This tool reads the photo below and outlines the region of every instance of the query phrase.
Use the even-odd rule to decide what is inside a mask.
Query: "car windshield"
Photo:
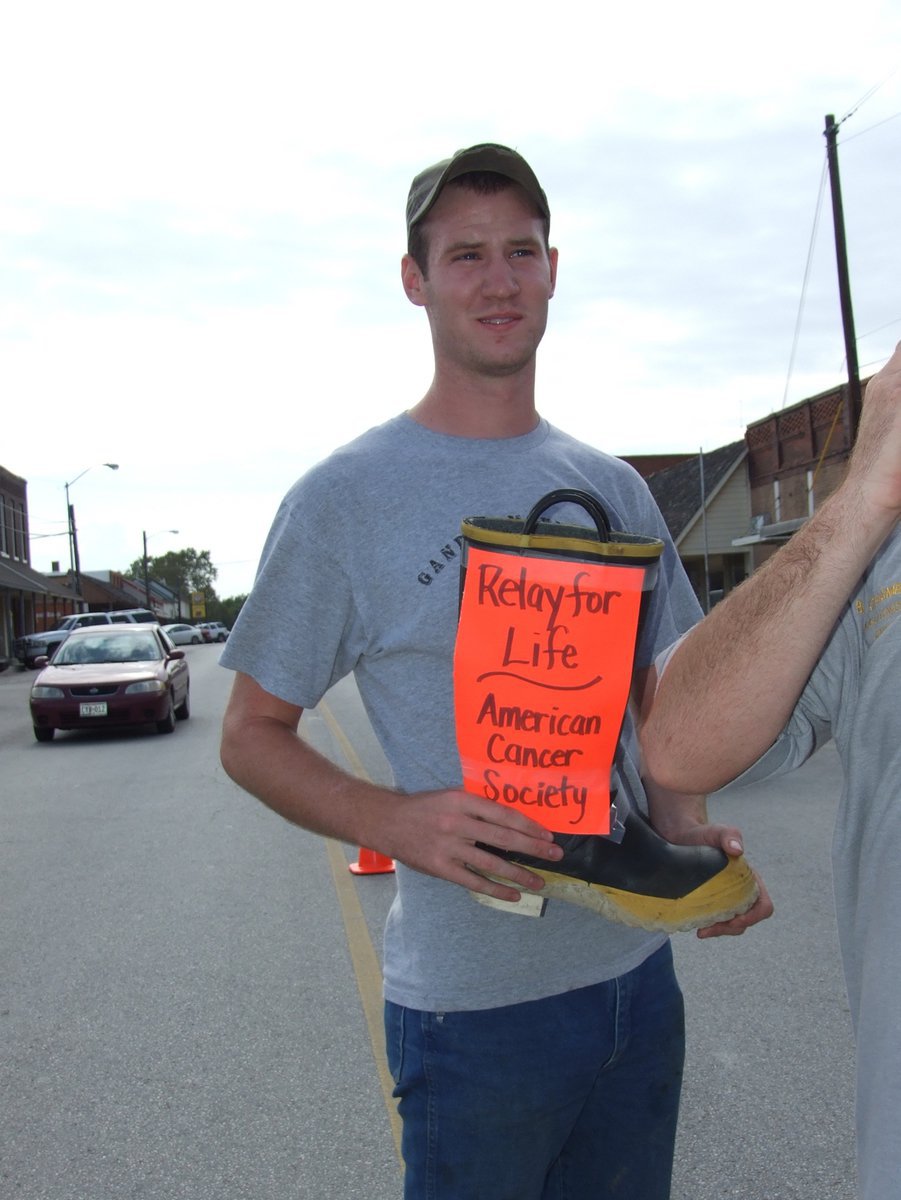
[[[120,663],[158,660],[162,658],[162,653],[156,640],[152,635],[137,632],[130,636],[112,636],[99,634],[77,639],[71,638],[61,645],[54,659],[54,665],[64,665],[100,663]]]

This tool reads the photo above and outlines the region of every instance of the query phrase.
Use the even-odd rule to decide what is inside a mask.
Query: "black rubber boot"
[[[552,867],[547,861],[505,856],[527,866],[546,881],[539,897],[562,899],[591,909],[618,922],[651,930],[674,931],[704,927],[746,911],[755,902],[759,889],[744,857],[732,858],[714,847],[673,845],[658,835],[641,815],[630,811],[623,818],[613,804],[613,820],[624,820],[623,838],[555,832],[554,839],[564,850],[564,858]],[[516,518],[472,517],[463,521],[464,553],[461,587],[462,596],[470,547],[525,559],[532,557],[608,564],[641,572],[641,607],[638,620],[639,629],[656,581],[663,542],[656,538],[611,530],[605,509],[593,495],[570,489],[561,489],[542,497],[524,520]],[[592,518],[594,528],[542,520],[544,511],[562,503],[578,505]],[[533,893],[524,893],[521,901],[514,905],[475,894],[480,901],[505,909],[534,914],[541,911],[542,901]],[[479,772],[486,764],[473,754],[468,778],[466,756],[462,753],[465,786],[480,795]],[[603,666],[604,647],[598,644],[598,663]]]
[[[671,932],[701,928],[749,910],[758,897],[757,883],[744,857],[731,858],[715,847],[674,845],[658,835],[642,815],[630,812],[625,816],[625,836],[619,844],[608,837],[555,834],[554,841],[564,849],[564,858],[551,866],[547,861],[488,849],[535,872],[546,880],[540,896],[561,899],[590,909],[626,925]]]

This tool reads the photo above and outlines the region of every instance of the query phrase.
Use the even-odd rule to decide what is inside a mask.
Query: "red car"
[[[159,733],[172,733],[176,720],[189,718],[189,670],[183,650],[178,650],[156,624],[89,627],[73,631],[39,673],[31,689],[30,705],[35,737],[39,742],[51,742],[56,730],[92,729],[154,724]],[[47,660],[38,659],[39,666]]]

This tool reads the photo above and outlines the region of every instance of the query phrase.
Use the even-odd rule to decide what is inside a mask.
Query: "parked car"
[[[27,635],[15,640],[13,650],[16,657],[23,665],[29,668],[33,667],[40,656],[51,656],[59,645],[63,643],[73,630],[84,627],[122,623],[156,623],[157,618],[149,609],[132,609],[107,612],[93,612],[72,614],[64,618],[56,629]]]
[[[230,632],[227,626],[221,621],[199,622],[198,626],[205,634],[209,633],[208,640],[221,643],[226,641]]]
[[[40,742],[52,741],[56,730],[99,729],[154,723],[159,733],[172,733],[176,720],[189,718],[190,677],[184,651],[176,648],[158,625],[114,624],[103,627],[90,627],[72,631],[48,663],[43,657],[37,664],[43,668],[31,688],[30,705],[35,738]]]
[[[193,625],[183,624],[169,624],[162,626],[163,631],[175,645],[190,644],[200,644],[204,639],[203,632]]]

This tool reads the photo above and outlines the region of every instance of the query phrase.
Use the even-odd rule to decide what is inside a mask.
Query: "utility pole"
[[[704,609],[706,615],[711,611],[711,601],[708,532],[705,472],[703,448],[701,447],[698,454],[700,493],[702,520],[704,555],[704,586],[705,590]]]
[[[77,531],[74,507],[69,501],[69,484],[65,484],[66,493],[70,550],[70,562],[74,591],[79,599],[81,598],[81,582],[80,561],[77,538]]]
[[[147,608],[152,611],[151,595],[149,573],[148,544],[148,538],[156,535],[142,530],[143,542],[143,578],[145,593],[145,603]],[[165,532],[173,534],[178,534],[178,529],[170,529],[157,532]]]
[[[74,508],[70,501],[69,490],[78,480],[92,468],[88,467],[83,470],[71,481],[64,484],[66,496],[67,522],[70,556],[70,569],[74,578],[74,590],[78,599],[81,600],[81,576],[76,524]],[[101,464],[114,471],[119,469],[119,464],[108,462]]]
[[[846,248],[843,210],[837,152],[837,134],[839,126],[835,122],[834,115],[826,115],[824,135],[827,143],[827,157],[830,179],[838,277],[841,309],[848,377],[848,395],[846,405],[846,422],[849,444],[853,444],[856,434],[856,419],[861,407],[861,390]]]
[[[151,601],[149,579],[149,571],[147,541],[147,535],[146,531],[142,531],[143,535],[143,578],[145,593],[145,605],[149,610],[151,606]]]

